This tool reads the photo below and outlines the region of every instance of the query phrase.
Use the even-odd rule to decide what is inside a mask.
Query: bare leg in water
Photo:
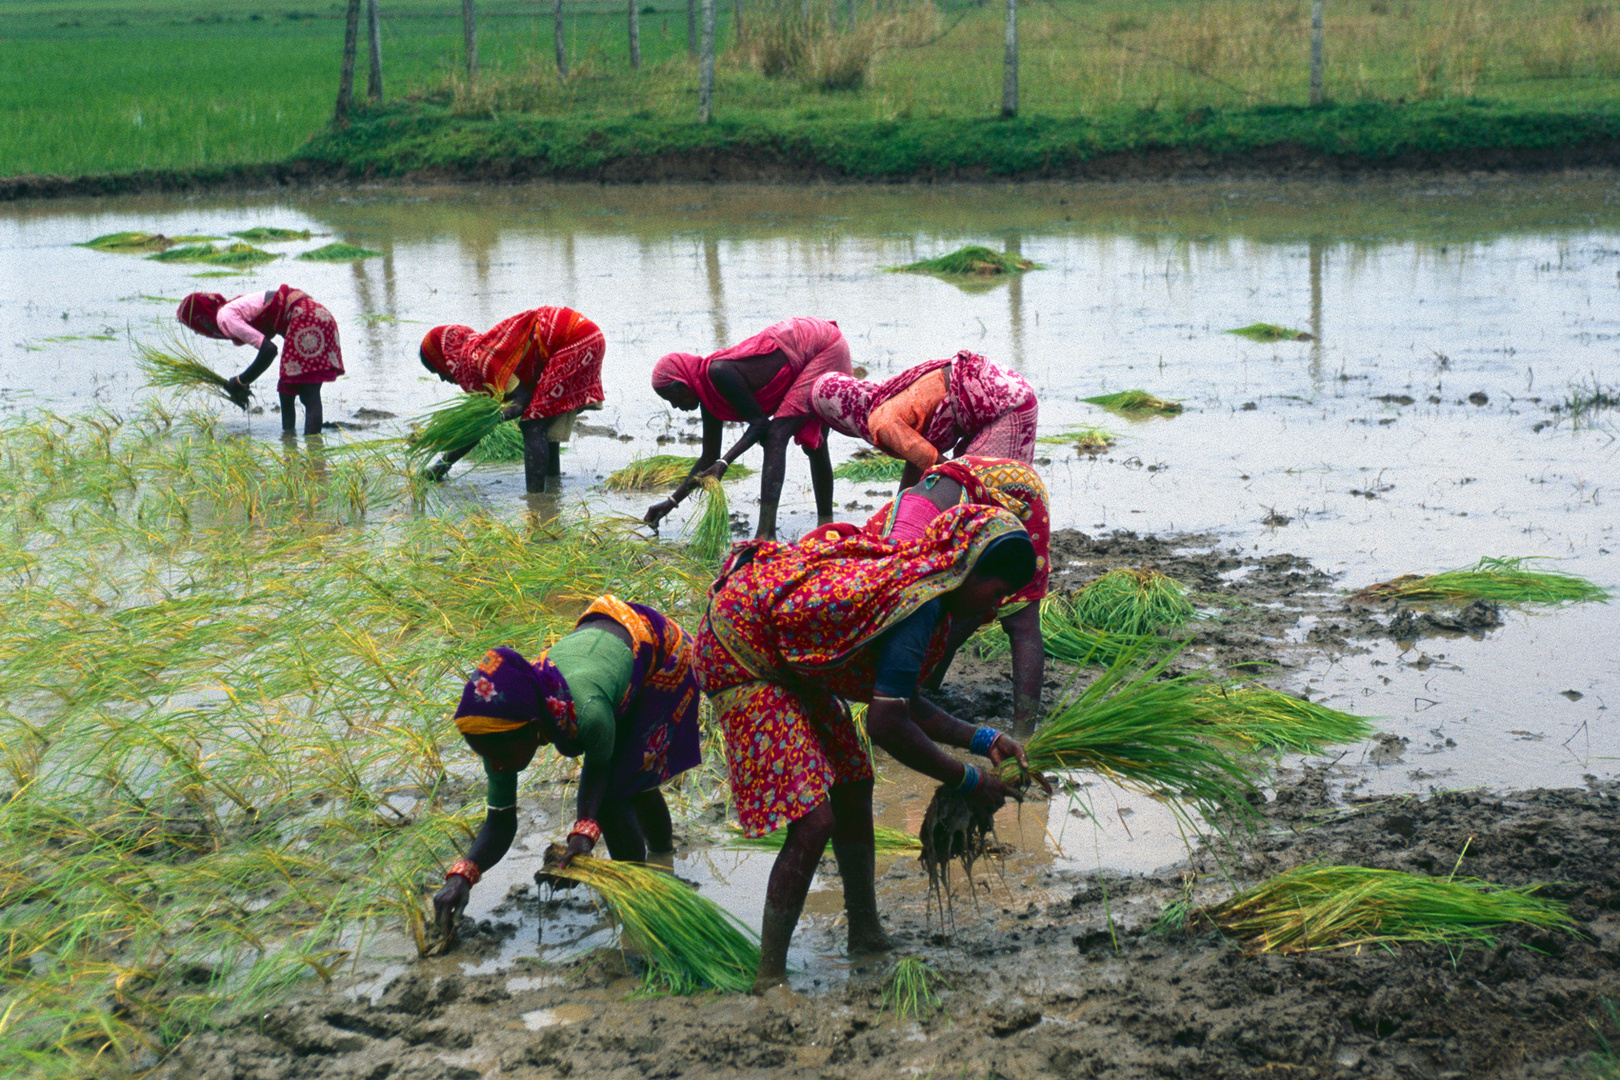
[[[321,434],[323,422],[323,411],[319,383],[299,384],[296,394],[279,393],[282,428],[283,433],[289,435],[296,432],[295,400],[303,405],[305,412],[305,421],[304,432],[305,436]]]
[[[600,824],[610,857],[620,861],[644,862],[673,854],[672,822],[667,805],[660,791],[655,788],[624,799],[604,802],[599,811]]]

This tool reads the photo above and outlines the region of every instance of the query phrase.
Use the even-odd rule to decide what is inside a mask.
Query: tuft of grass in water
[[[881,1002],[884,1007],[891,1008],[898,1019],[914,1018],[919,1019],[925,1014],[931,1014],[939,1008],[940,1002],[935,988],[948,985],[948,981],[925,960],[914,957],[905,957],[898,960],[884,988]]]
[[[706,477],[701,481],[703,506],[689,523],[686,547],[691,556],[704,564],[716,567],[730,549],[732,540],[728,502],[722,482]]]
[[[1129,390],[1115,393],[1085,398],[1085,402],[1098,405],[1116,412],[1127,414],[1138,413],[1154,413],[1162,415],[1175,415],[1184,411],[1181,403],[1160,398],[1143,390]]]
[[[1076,625],[1111,634],[1138,635],[1153,634],[1161,628],[1176,628],[1195,616],[1194,610],[1181,583],[1157,571],[1145,567],[1141,570],[1121,569],[1110,571],[1087,585],[1078,593],[1070,612]]]
[[[250,267],[270,262],[281,257],[245,243],[233,243],[222,249],[215,247],[211,242],[174,247],[145,257],[159,262],[187,262],[230,267]]]
[[[1571,383],[1570,395],[1551,408],[1553,412],[1567,414],[1576,428],[1590,422],[1592,415],[1602,410],[1620,408],[1620,387],[1601,385],[1594,374],[1589,382]]]
[[[1259,343],[1268,343],[1282,341],[1293,341],[1306,342],[1314,340],[1311,334],[1263,322],[1257,322],[1247,326],[1224,331]]]
[[[502,425],[503,402],[495,396],[485,393],[462,394],[413,420],[414,433],[406,439],[407,454],[413,461],[422,462],[438,454],[477,445],[490,436]]]
[[[1608,602],[1609,591],[1579,576],[1550,571],[1527,570],[1524,565],[1541,557],[1505,558],[1483,557],[1474,566],[1425,576],[1407,575],[1365,587],[1352,597],[1352,601],[1371,601],[1381,599],[1400,599],[1416,601],[1456,601],[1484,599],[1507,603],[1531,603],[1554,604],[1591,601]]]
[[[907,462],[881,453],[858,452],[835,467],[833,474],[835,478],[859,482],[897,482],[901,477]]]
[[[1374,945],[1471,941],[1489,946],[1495,944],[1494,931],[1513,924],[1573,932],[1576,926],[1563,905],[1531,896],[1540,887],[1504,888],[1474,879],[1441,879],[1367,867],[1308,864],[1283,873],[1218,905],[1197,910],[1193,916],[1242,941],[1250,951],[1295,953]]]
[[[253,243],[301,240],[311,239],[312,234],[310,230],[293,230],[274,227],[257,226],[246,230],[233,232],[228,235]]]
[[[655,491],[671,487],[684,480],[698,461],[697,456],[688,456],[659,454],[633,460],[626,466],[610,474],[603,485],[608,489],[618,491]],[[734,463],[727,468],[724,479],[728,481],[752,475],[754,470],[741,463]]]
[[[664,871],[645,865],[578,855],[565,869],[550,869],[552,875],[589,886],[602,897],[620,928],[622,946],[641,954],[648,963],[644,988],[657,993],[690,994],[705,990],[739,993],[751,989],[759,961],[759,948],[753,935],[737,918]]]
[[[1011,253],[998,252],[984,246],[968,245],[948,254],[893,268],[894,272],[925,273],[948,277],[991,278],[1016,274],[1039,268],[1038,264]]]
[[[307,261],[352,261],[381,256],[381,252],[339,242],[335,242],[316,249],[300,253],[296,258]]]
[[[1317,755],[1332,745],[1356,742],[1372,737],[1373,726],[1370,720],[1263,687],[1216,686],[1207,689],[1202,703],[1207,712],[1206,722],[1217,737],[1233,740],[1243,747]]]
[[[884,826],[874,826],[874,844],[876,853],[881,855],[917,854],[921,849],[921,843],[917,838],[902,830]],[[726,840],[726,847],[748,850],[769,851],[779,851],[785,841],[786,829],[778,829],[759,837],[751,838],[743,836],[740,830]]]
[[[1077,451],[1096,454],[1107,449],[1117,440],[1115,434],[1100,427],[1086,427],[1062,433],[1039,436],[1036,440],[1038,444],[1051,445],[1072,444]]]
[[[161,234],[155,234],[133,231],[125,231],[101,235],[88,241],[75,245],[106,252],[162,252],[174,245],[174,240]]]
[[[161,349],[143,342],[136,342],[137,364],[148,386],[161,389],[205,389],[228,401],[232,399],[225,389],[228,379],[211,368],[188,344],[176,337],[170,337]]]

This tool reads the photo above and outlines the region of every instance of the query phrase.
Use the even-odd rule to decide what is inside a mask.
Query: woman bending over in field
[[[180,322],[201,335],[254,347],[258,354],[247,369],[227,382],[227,391],[235,403],[246,410],[252,382],[265,372],[278,353],[273,337],[283,337],[278,391],[283,433],[296,432],[294,401],[302,402],[305,410],[305,435],[318,434],[322,428],[321,383],[333,381],[344,373],[336,321],[328,310],[304,292],[284,284],[276,290],[242,295],[229,301],[217,293],[191,293],[182,300],[177,313]]]
[[[584,757],[577,799],[578,818],[568,832],[562,866],[603,839],[615,860],[673,862],[671,817],[659,785],[700,763],[699,696],[690,641],[679,626],[654,609],[606,595],[593,602],[571,630],[532,663],[508,647],[488,652],[466,684],[454,722],[483,762],[487,777],[487,816],[467,855],[453,864],[434,902],[437,926],[449,934],[481,875],[505,855],[517,831],[517,778],[541,745],[552,744],[563,756]]]

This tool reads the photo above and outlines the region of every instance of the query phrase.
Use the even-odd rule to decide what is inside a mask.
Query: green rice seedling
[[[143,232],[126,231],[101,235],[91,240],[74,245],[106,252],[162,252],[172,246],[176,241],[161,234],[152,234]]]
[[[626,466],[610,474],[603,484],[609,491],[656,491],[670,488],[685,479],[699,459],[693,456],[659,454],[634,459]],[[724,479],[728,481],[752,475],[754,470],[741,463],[732,463],[727,469]]]
[[[260,265],[279,259],[280,255],[268,252],[246,243],[233,243],[221,250],[212,253],[198,260],[213,265],[227,267],[248,267]]]
[[[664,871],[638,864],[578,855],[566,868],[549,870],[554,876],[588,885],[602,897],[619,926],[623,945],[641,954],[647,962],[646,989],[656,992],[687,994],[709,989],[735,993],[750,990],[759,964],[759,951],[754,935],[734,916]]]
[[[294,230],[261,226],[230,233],[230,235],[251,243],[259,243],[310,239],[312,233],[308,230]]]
[[[1193,916],[1242,941],[1250,951],[1292,953],[1402,943],[1471,941],[1488,946],[1495,945],[1495,931],[1514,923],[1547,930],[1575,931],[1575,923],[1561,904],[1532,897],[1538,886],[1503,888],[1475,879],[1439,879],[1398,871],[1352,866],[1308,864],[1283,873],[1222,903],[1196,911]]]
[[[1206,722],[1218,738],[1230,739],[1244,747],[1308,754],[1322,753],[1328,746],[1357,742],[1371,737],[1373,730],[1370,720],[1267,688],[1222,685],[1208,688],[1202,701],[1208,715]]]
[[[941,1005],[935,988],[948,985],[948,981],[925,960],[914,957],[905,957],[898,960],[883,991],[882,1005],[893,1010],[897,1019],[903,1020],[909,1017],[918,1019],[937,1010]]]
[[[1314,340],[1311,334],[1263,322],[1257,322],[1250,325],[1225,331],[1259,343],[1269,343],[1281,341],[1293,341],[1306,342]]]
[[[874,826],[874,848],[878,855],[915,855],[922,849],[918,838],[902,830],[884,826]],[[778,829],[759,837],[750,838],[743,835],[739,827],[733,826],[733,831],[727,838],[725,846],[743,850],[770,851],[780,851],[785,839],[786,829]]]
[[[226,388],[229,380],[215,371],[181,339],[172,336],[160,348],[141,342],[136,342],[137,364],[148,386],[161,389],[205,389],[226,400],[232,400]]]
[[[421,462],[438,454],[477,445],[501,425],[504,405],[501,399],[489,394],[462,394],[412,421],[415,431],[406,441],[408,457]]]
[[[1085,402],[1098,405],[1115,412],[1127,415],[1153,413],[1163,415],[1176,415],[1183,411],[1183,405],[1178,402],[1160,398],[1143,390],[1130,390],[1085,398]]]
[[[1015,274],[1039,268],[1037,264],[1014,254],[1001,252],[979,245],[969,245],[948,254],[891,269],[897,272],[924,273],[950,277],[992,278]]]
[[[1178,646],[1172,641],[1152,633],[1135,633],[1093,629],[1084,623],[1074,602],[1053,596],[1043,600],[1040,618],[1045,652],[1056,659],[1075,664],[1110,666],[1128,653],[1141,658],[1154,658],[1172,651]]]
[[[688,527],[687,552],[704,565],[716,566],[730,549],[732,540],[728,502],[723,485],[718,481],[706,477],[701,482],[703,493],[703,507],[693,517]]]
[[[1094,454],[1104,451],[1113,445],[1117,438],[1115,434],[1099,427],[1087,427],[1062,433],[1039,436],[1036,441],[1040,444],[1053,445],[1072,444],[1077,451]]]
[[[339,242],[335,242],[319,248],[301,253],[296,258],[307,261],[352,261],[381,256],[381,252]]]
[[[1419,601],[1463,601],[1485,599],[1506,603],[1527,603],[1556,604],[1591,601],[1608,602],[1609,591],[1579,576],[1552,571],[1529,570],[1524,566],[1541,557],[1502,558],[1484,557],[1471,567],[1424,576],[1407,575],[1365,587],[1352,597],[1352,601],[1368,602],[1384,599]]]
[[[861,483],[890,483],[899,481],[906,466],[906,461],[876,452],[859,451],[838,465],[833,472],[833,477]]]
[[[154,261],[165,262],[205,262],[219,252],[212,243],[200,243],[167,248],[146,257]]]
[[[1070,613],[1077,625],[1112,634],[1141,635],[1153,634],[1162,628],[1174,628],[1194,617],[1195,612],[1180,583],[1157,571],[1145,567],[1141,570],[1119,569],[1108,572],[1085,586],[1077,595]]]
[[[467,456],[467,460],[482,464],[522,462],[525,458],[525,446],[522,431],[516,423],[506,422],[496,426],[492,432],[481,439]]]
[[[1569,396],[1552,408],[1553,413],[1566,413],[1577,428],[1590,421],[1591,416],[1602,410],[1620,408],[1620,387],[1611,386],[1607,387],[1598,382],[1594,373],[1590,380],[1571,384]]]

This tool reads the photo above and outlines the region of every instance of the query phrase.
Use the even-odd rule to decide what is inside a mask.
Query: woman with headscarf
[[[1009,512],[989,507],[961,506],[941,514],[918,540],[903,545],[863,533],[827,542],[790,545],[759,541],[735,549],[710,593],[710,605],[696,642],[698,674],[724,733],[734,800],[744,834],[758,837],[785,825],[789,832],[768,879],[756,993],[785,981],[786,954],[817,864],[830,838],[842,878],[851,955],[890,948],[876,911],[872,764],[843,700],[867,701],[866,733],[901,764],[943,783],[991,814],[1019,791],[1001,780],[995,769],[962,764],[940,746],[970,749],[998,766],[1010,757],[1024,763],[1024,749],[1006,733],[957,721],[916,693],[918,685],[940,658],[954,624],[977,626],[992,615],[1005,596],[1026,586],[1036,572],[1030,538]]]
[[[577,799],[577,818],[567,836],[562,865],[604,840],[613,859],[672,863],[674,848],[670,815],[659,786],[700,762],[699,699],[691,642],[678,625],[654,609],[606,595],[592,602],[571,630],[532,662],[506,646],[489,651],[466,684],[454,719],[458,730],[483,761],[487,779],[487,815],[467,855],[453,864],[434,900],[436,923],[448,934],[482,874],[501,860],[515,836],[518,775],[542,745],[551,744],[563,755],[584,758]]]
[[[507,318],[482,335],[463,325],[436,326],[425,335],[419,349],[419,358],[428,371],[470,393],[487,393],[509,400],[504,418],[519,420],[524,439],[526,488],[529,492],[544,491],[545,478],[560,475],[560,444],[569,440],[579,411],[601,407],[604,397],[600,374],[606,343],[599,326],[578,312],[566,307],[539,307]],[[432,479],[442,480],[455,462],[474,448],[469,446],[446,453],[427,472]]]
[[[336,321],[328,310],[304,292],[284,284],[274,291],[245,294],[228,301],[218,293],[191,293],[182,300],[177,313],[180,322],[201,335],[255,348],[258,354],[248,368],[226,383],[231,400],[246,410],[252,382],[267,370],[279,352],[272,338],[279,335],[283,340],[278,391],[283,433],[296,432],[294,401],[302,402],[305,410],[305,435],[318,435],[323,425],[320,384],[334,380],[344,373]]]
[[[827,448],[825,426],[810,413],[809,391],[816,379],[830,373],[852,373],[849,345],[835,323],[817,318],[795,317],[778,323],[739,344],[704,357],[686,353],[671,353],[660,359],[653,369],[652,386],[658,395],[681,410],[701,409],[703,436],[700,458],[672,495],[649,508],[644,521],[655,526],[706,476],[721,479],[730,463],[757,443],[764,442],[758,538],[774,539],[778,505],[785,472],[786,448],[790,438],[798,442],[809,458],[819,525],[832,520],[832,470]],[[746,432],[722,458],[720,451],[723,422],[747,422]]]
[[[958,504],[998,507],[1014,514],[1029,535],[1035,555],[1035,574],[1028,584],[1008,597],[997,616],[1012,645],[1014,734],[1032,734],[1038,716],[1045,657],[1039,605],[1047,594],[1050,571],[1050,541],[1049,498],[1043,482],[1029,465],[1007,459],[968,455],[934,465],[912,486],[877,511],[862,528],[841,522],[817,530],[803,541],[809,543],[830,541],[859,531],[903,543],[921,538],[932,520]],[[924,685],[929,689],[937,689],[957,650],[975,628],[959,624],[954,629],[943,658]]]
[[[1039,402],[1032,387],[1024,378],[964,349],[952,358],[924,362],[881,382],[869,382],[836,373],[820,377],[810,392],[811,408],[822,421],[841,433],[864,440],[907,463],[900,487],[910,487],[945,455],[997,457],[1028,463],[1033,460]]]

